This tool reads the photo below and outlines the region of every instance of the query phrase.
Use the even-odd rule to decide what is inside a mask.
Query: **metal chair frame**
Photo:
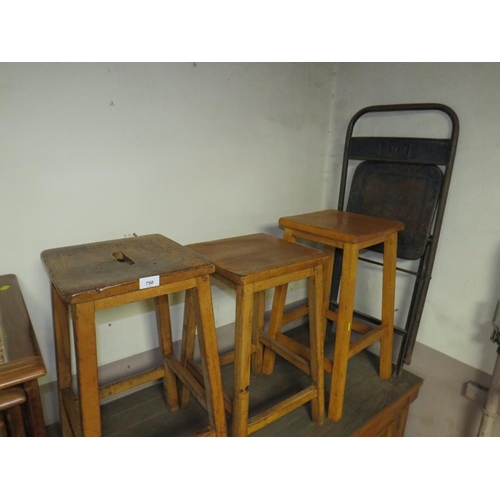
[[[398,271],[415,276],[411,299],[404,327],[395,326],[395,333],[403,336],[396,364],[396,374],[399,375],[404,365],[410,364],[434,264],[449,188],[459,134],[459,122],[456,113],[446,105],[435,103],[415,103],[372,106],[361,109],[352,118],[347,128],[342,168],[338,206],[338,210],[347,210],[346,196],[348,173],[354,161],[374,162],[396,166],[410,165],[440,166],[443,172],[433,223],[428,227],[428,233],[422,245],[423,250],[418,259],[418,268],[416,272],[398,267]],[[451,129],[449,137],[442,139],[429,138],[387,137],[375,137],[353,136],[354,127],[360,118],[370,113],[403,113],[413,111],[439,111],[448,116],[451,122]],[[337,250],[335,257],[330,302],[330,309],[335,309],[338,305],[338,298],[342,261],[342,250]],[[355,310],[356,317],[374,324],[379,324],[381,320]],[[382,265],[376,261],[360,257],[361,260],[377,265]],[[398,258],[402,258],[401,254],[406,254],[398,243]]]

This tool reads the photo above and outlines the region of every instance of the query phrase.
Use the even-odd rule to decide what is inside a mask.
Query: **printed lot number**
[[[148,277],[140,278],[139,282],[140,288],[140,289],[144,289],[158,286],[160,285],[160,281],[159,276],[152,276]]]

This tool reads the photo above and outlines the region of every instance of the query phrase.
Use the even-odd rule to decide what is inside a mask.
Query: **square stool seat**
[[[337,323],[335,346],[333,361],[325,358],[324,363],[325,369],[332,374],[327,416],[334,421],[339,421],[342,415],[348,359],[375,342],[380,340],[380,377],[387,380],[392,374],[392,357],[394,326],[394,313],[397,246],[397,233],[405,228],[403,222],[330,209],[321,211],[279,218],[279,225],[284,228],[283,238],[287,241],[295,242],[297,238],[323,244],[325,253],[330,256],[325,269],[325,300],[324,311],[325,317]],[[383,243],[384,247],[381,324],[373,328],[363,323],[353,320],[355,289],[359,250]],[[338,313],[329,309],[329,293],[331,287],[335,248],[343,249],[343,258]],[[281,326],[289,321],[307,313],[307,308],[303,308],[299,311],[292,311],[282,317],[282,323],[276,326],[276,331],[269,333],[279,338]],[[294,351],[300,353],[304,350],[287,338],[284,342]],[[362,336],[351,343],[351,331],[359,332]],[[282,311],[285,303],[272,305]],[[286,289],[281,293],[286,296]]]
[[[226,409],[232,413],[232,436],[247,436],[305,403],[312,401],[312,418],[320,425],[324,419],[324,375],[322,367],[323,295],[322,270],[328,257],[321,252],[263,233],[242,236],[187,245],[191,249],[209,259],[215,266],[215,273],[210,276],[236,290],[236,315],[234,352],[221,357],[221,364],[234,361],[234,373],[232,398],[226,395]],[[311,312],[310,331],[310,360],[305,360],[271,338],[263,338],[265,291],[302,279],[308,279],[309,308]],[[310,374],[311,384],[308,388],[249,419],[249,398],[251,367],[256,375],[262,371],[263,343],[273,354],[277,354]],[[193,367],[194,327],[186,329],[184,333],[181,360],[187,366]],[[280,322],[281,318],[271,311],[270,324]],[[186,317],[185,324],[193,324]]]
[[[198,385],[194,389],[202,406],[207,410],[211,433],[217,436],[227,435],[217,343],[215,331],[209,275],[215,270],[213,264],[207,259],[160,234],[141,236],[52,249],[43,251],[41,257],[51,281],[53,316],[62,432],[64,436],[101,436],[100,399],[107,397],[150,381],[163,378],[167,404],[171,412],[179,408],[177,385],[180,378],[187,385],[194,381],[174,357],[168,294],[186,290],[191,292],[196,319],[199,329],[205,391],[200,393]],[[163,358],[162,365],[105,386],[99,386],[95,321],[96,311],[151,298],[156,299],[159,343]],[[77,396],[72,391],[69,318],[68,305],[72,312],[78,391]]]

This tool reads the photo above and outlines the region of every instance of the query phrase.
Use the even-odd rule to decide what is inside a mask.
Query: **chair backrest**
[[[418,261],[418,271],[403,269],[399,270],[416,276],[405,327],[396,327],[396,331],[404,336],[397,364],[398,374],[404,364],[409,364],[420,322],[434,262],[452,173],[459,133],[459,122],[456,113],[446,105],[435,103],[412,103],[408,104],[383,105],[366,107],[357,112],[349,123],[346,134],[339,194],[338,210],[345,210],[404,222],[406,227],[398,236],[398,258]],[[436,111],[447,115],[451,124],[449,136],[444,138],[410,137],[353,136],[353,132],[358,119],[370,113],[381,113],[404,114],[413,111]],[[334,268],[331,297],[334,302],[338,294],[340,282],[341,254],[337,255]],[[349,193],[346,192],[349,168],[355,168]],[[360,257],[360,259],[379,265],[381,263]],[[381,247],[371,247],[376,251],[382,251]],[[369,321],[375,319],[364,315]]]
[[[436,165],[429,165],[365,161],[357,167],[353,177],[346,211],[401,221],[405,224],[405,228],[398,236],[398,258],[413,260],[422,258],[431,231],[431,227],[438,203],[443,177],[441,170]],[[382,244],[370,249],[383,253]]]

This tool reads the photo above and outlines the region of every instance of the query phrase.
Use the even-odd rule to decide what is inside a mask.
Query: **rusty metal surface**
[[[379,217],[404,222],[406,228],[398,234],[398,257],[403,259],[414,260],[421,258],[425,251],[427,241],[431,231],[431,226],[438,202],[443,175],[440,169],[433,165],[406,164],[394,163],[365,161],[356,168],[352,183],[346,211]],[[381,244],[370,249],[383,253],[383,248]]]

